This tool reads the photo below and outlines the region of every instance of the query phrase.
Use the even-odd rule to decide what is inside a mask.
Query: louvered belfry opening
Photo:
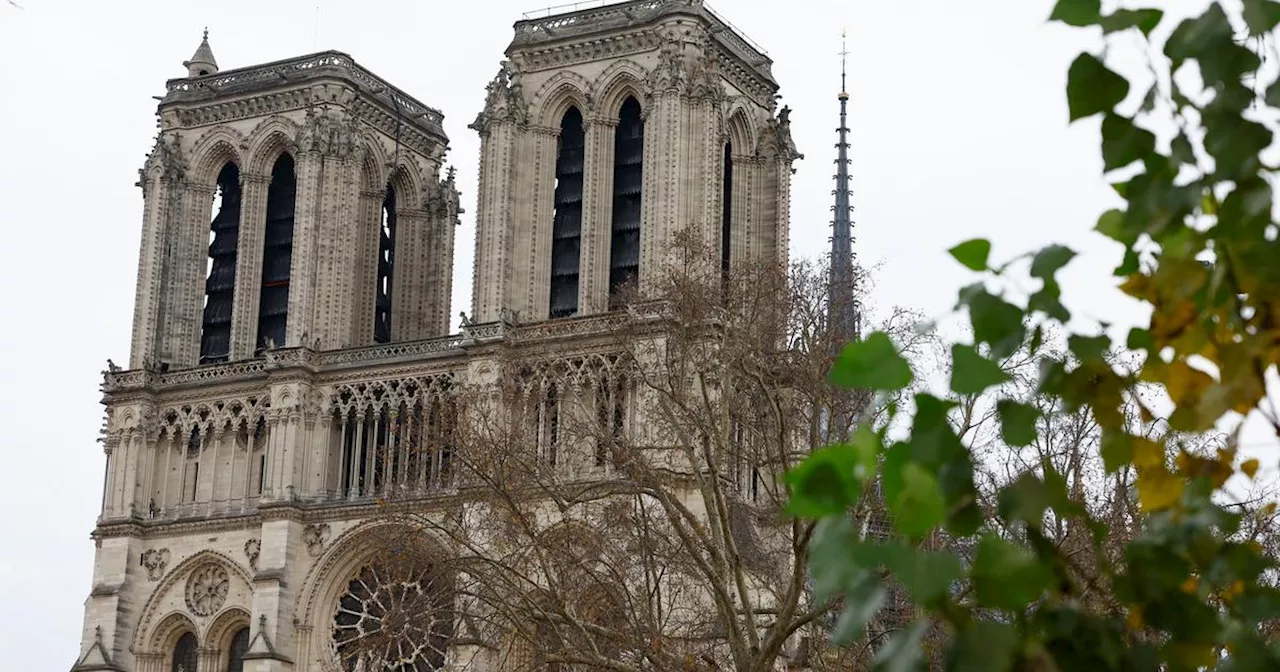
[[[641,200],[642,194],[644,129],[640,106],[634,97],[628,97],[621,107],[615,138],[615,152],[609,288],[610,306],[614,308],[625,287],[636,282],[639,268],[640,255]]]
[[[261,285],[256,346],[258,351],[266,349],[270,343],[279,348],[285,344],[295,215],[296,181],[293,158],[285,153],[276,162],[273,168],[267,201]]]
[[[578,301],[585,138],[582,115],[576,107],[568,109],[562,120],[558,144],[552,237],[549,315],[554,318],[570,316],[578,312]]]
[[[241,190],[238,167],[229,162],[220,172],[217,181],[215,196],[218,208],[210,224],[211,239],[208,251],[209,262],[206,283],[199,360],[200,364],[226,362],[229,356],[239,228],[241,212]]]
[[[722,188],[722,220],[721,243],[721,263],[722,277],[726,282],[730,276],[731,258],[732,224],[732,189],[733,173],[732,144],[730,140],[724,145]]]
[[[381,223],[379,229],[379,240],[377,264],[377,281],[374,322],[374,342],[379,343],[388,343],[391,339],[392,288],[395,248],[396,224],[396,193],[394,187],[388,183],[382,207]]]

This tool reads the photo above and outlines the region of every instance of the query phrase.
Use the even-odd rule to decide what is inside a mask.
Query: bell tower
[[[723,265],[749,258],[787,260],[791,177],[793,160],[801,158],[790,138],[788,109],[775,110],[776,84],[768,55],[698,0],[643,0],[520,20],[496,78],[488,85],[485,108],[472,125],[482,136],[472,319],[480,323],[514,316],[519,322],[602,313],[616,307],[630,287],[644,295],[671,254],[674,235],[683,229],[695,233],[720,253]]]
[[[441,174],[447,143],[440,114],[366,71],[343,53],[327,52],[239,70],[219,71],[206,34],[182,78],[169,81],[158,110],[160,133],[139,177],[145,200],[130,368],[174,368],[247,359],[277,347],[332,349],[425,338],[447,333],[454,229],[458,208],[452,173]]]

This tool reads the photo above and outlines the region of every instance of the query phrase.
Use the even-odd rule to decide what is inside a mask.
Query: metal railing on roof
[[[532,21],[543,20],[584,11],[633,4],[637,0],[581,0],[583,1],[552,6],[523,13],[522,21]],[[716,19],[727,27],[732,35],[740,40],[748,47],[767,57],[768,53],[763,47],[744,32],[725,18],[723,14],[715,10],[703,1],[702,7]],[[651,0],[645,4],[655,8],[667,3],[672,0]],[[550,26],[558,29],[561,25]]]

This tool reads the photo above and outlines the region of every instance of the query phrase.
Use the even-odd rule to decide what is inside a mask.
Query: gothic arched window
[[[265,349],[270,342],[275,348],[285,345],[295,213],[296,181],[293,158],[285,153],[275,162],[268,190],[257,335],[257,350]]]
[[[566,112],[562,120],[557,153],[551,255],[550,300],[549,312],[551,317],[571,316],[578,311],[578,300],[585,137],[582,115],[574,106]]]
[[[609,291],[610,305],[614,306],[624,287],[637,282],[640,259],[641,200],[642,195],[644,128],[640,105],[634,97],[628,97],[621,107],[615,139],[613,201],[611,233]]]
[[[732,224],[732,188],[733,174],[732,141],[727,141],[724,145],[722,187],[722,220],[721,243],[721,263],[722,277],[727,280],[730,272],[731,256]]]
[[[228,654],[228,661],[226,672],[243,672],[244,664],[244,657],[248,650],[250,643],[250,629],[246,627],[238,631],[232,638]]]
[[[229,356],[231,327],[241,203],[241,191],[238,168],[234,163],[227,163],[219,174],[215,189],[214,200],[217,210],[210,224],[210,239],[199,360],[201,364],[227,361]]]
[[[374,322],[374,340],[377,344],[390,342],[391,336],[392,287],[395,249],[396,223],[396,193],[394,187],[388,183],[381,211],[377,264],[377,279]]]
[[[196,672],[198,659],[198,647],[197,640],[194,634],[187,632],[178,639],[173,650],[172,657],[171,672]]]
[[[341,596],[333,621],[332,640],[342,670],[349,672],[380,670],[391,672],[431,672],[442,668],[453,634],[452,590],[448,579],[432,564],[421,565],[410,556],[365,566],[350,582],[345,593]]]

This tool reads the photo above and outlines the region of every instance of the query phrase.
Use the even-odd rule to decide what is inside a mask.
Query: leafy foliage
[[[991,262],[989,240],[967,240],[949,251],[960,264],[987,277],[961,291],[957,308],[967,310],[974,342],[950,347],[950,388],[960,402],[917,393],[906,436],[891,441],[887,429],[863,425],[851,441],[816,452],[792,473],[791,512],[819,519],[811,562],[819,602],[841,594],[845,605],[837,626],[839,640],[859,636],[885,597],[877,577],[891,577],[909,592],[917,618],[878,649],[876,670],[916,670],[924,666],[928,633],[942,631],[944,648],[931,663],[949,670],[1280,670],[1280,592],[1275,585],[1276,558],[1242,530],[1275,515],[1274,503],[1250,517],[1224,502],[1229,478],[1255,479],[1261,464],[1238,455],[1240,416],[1262,417],[1280,434],[1280,418],[1266,400],[1267,379],[1280,363],[1280,255],[1270,179],[1277,169],[1266,158],[1280,106],[1280,81],[1260,86],[1261,42],[1238,37],[1267,35],[1280,24],[1280,1],[1244,0],[1234,17],[1216,3],[1174,28],[1153,64],[1157,81],[1135,114],[1118,110],[1131,91],[1129,80],[1106,65],[1106,51],[1080,54],[1069,67],[1066,89],[1070,121],[1100,116],[1103,171],[1126,169],[1130,177],[1114,186],[1126,205],[1102,214],[1095,230],[1125,247],[1116,271],[1122,291],[1150,307],[1148,324],[1131,330],[1124,345],[1135,366],[1115,366],[1116,345],[1105,334],[1068,332],[1064,353],[1041,353],[1045,329],[1069,330],[1057,275],[1076,253],[1058,244],[1030,253],[1029,275],[1041,285],[1024,300],[988,288],[1016,266]],[[1051,442],[1045,408],[1059,408],[1087,419],[1101,437],[1093,454],[1133,515],[1099,515],[1066,480],[1050,459],[999,485],[988,503],[976,485],[972,397],[996,394],[992,407],[1004,445],[1012,448]],[[886,335],[877,333],[847,347],[834,364],[829,380],[844,388],[903,393],[913,375]],[[1165,17],[1158,9],[1119,9],[1104,16],[1099,0],[1058,0],[1050,18],[1073,27],[1101,27],[1103,41],[1126,31],[1147,41]],[[896,534],[886,540],[863,539],[850,513],[872,492],[882,496]],[[1039,362],[1033,401],[1007,395],[1008,363],[1019,352]],[[1212,450],[1192,450],[1175,436],[1224,429],[1226,441]],[[1156,388],[1173,404],[1165,433],[1143,389]],[[1190,90],[1170,73],[1195,65],[1204,90]],[[1157,141],[1160,128],[1177,129],[1167,143]]]

